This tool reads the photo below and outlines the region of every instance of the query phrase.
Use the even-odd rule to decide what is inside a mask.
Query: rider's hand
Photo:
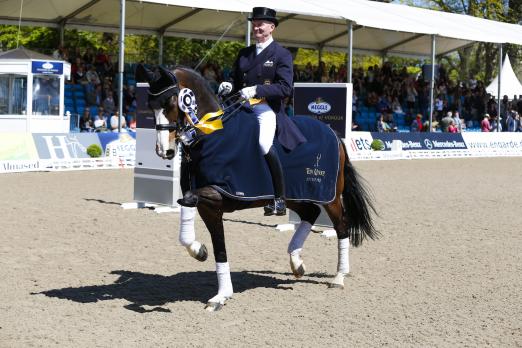
[[[223,96],[230,94],[233,88],[232,84],[229,82],[228,82],[224,81],[226,82],[221,82],[218,89],[218,95]]]
[[[258,86],[253,86],[249,87],[246,87],[240,90],[240,93],[241,97],[247,100],[255,97],[256,93],[256,87]]]

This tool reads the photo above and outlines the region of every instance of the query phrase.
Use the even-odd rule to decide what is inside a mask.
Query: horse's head
[[[200,75],[191,69],[183,68],[177,68],[172,72],[159,66],[152,71],[141,64],[136,67],[136,80],[148,82],[149,86],[148,98],[149,106],[153,109],[156,120],[157,140],[156,151],[159,156],[165,159],[172,159],[176,153],[176,143],[181,134],[180,132],[189,120],[190,116],[187,112],[188,98],[191,99],[186,95],[179,98],[180,92],[187,88],[192,92],[190,95],[194,103],[194,110],[196,107],[200,116],[219,109],[219,104],[216,97],[213,92],[209,89],[208,84]]]

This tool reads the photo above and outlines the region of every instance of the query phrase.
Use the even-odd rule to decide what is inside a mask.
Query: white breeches
[[[261,103],[253,106],[253,110],[258,120],[260,130],[259,137],[259,144],[263,155],[266,155],[269,151],[272,145],[276,129],[276,116],[272,109],[265,103]]]

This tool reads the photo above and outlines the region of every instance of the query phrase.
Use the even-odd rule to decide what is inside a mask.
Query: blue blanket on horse
[[[192,189],[208,186],[212,186],[226,196],[240,200],[273,199],[273,188],[270,172],[258,144],[259,127],[255,116],[246,110],[242,110],[224,123],[224,128],[204,137],[190,149],[192,180]],[[339,164],[339,146],[336,134],[325,124],[309,117],[291,117],[307,139],[306,143],[301,144],[289,153],[274,139],[284,173],[287,199],[323,203],[334,200]]]

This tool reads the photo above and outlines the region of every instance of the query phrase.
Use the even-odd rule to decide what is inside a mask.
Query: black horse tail
[[[351,244],[355,247],[361,245],[364,240],[369,238],[373,240],[378,238],[380,234],[375,227],[372,218],[372,213],[377,214],[373,202],[373,198],[362,179],[349,159],[347,150],[343,141],[339,139],[345,153],[344,176],[344,188],[342,193],[343,207],[343,218],[347,227]]]

